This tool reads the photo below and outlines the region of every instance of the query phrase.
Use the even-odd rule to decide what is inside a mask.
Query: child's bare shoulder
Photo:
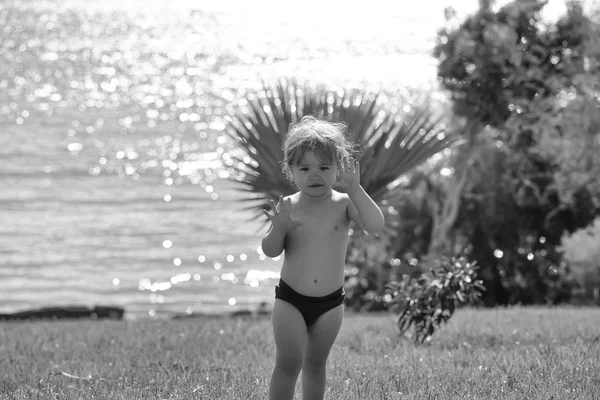
[[[347,206],[350,201],[350,200],[349,196],[345,193],[340,192],[333,190],[332,191],[332,201],[336,202],[337,203],[341,206]]]
[[[294,205],[298,203],[300,196],[300,192],[297,192],[288,196],[285,196],[284,199],[288,199],[291,201],[292,205]]]

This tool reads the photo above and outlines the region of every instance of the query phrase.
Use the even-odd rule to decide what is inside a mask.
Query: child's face
[[[294,179],[296,185],[302,193],[312,197],[318,197],[329,194],[337,176],[338,168],[335,163],[331,164],[327,161],[322,161],[316,156],[314,152],[310,151],[305,153],[299,164],[292,166],[292,172]]]

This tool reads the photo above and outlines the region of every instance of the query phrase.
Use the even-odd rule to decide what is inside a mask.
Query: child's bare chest
[[[333,204],[322,209],[315,210],[300,208],[292,211],[292,220],[301,221],[303,225],[294,230],[295,236],[304,236],[317,237],[339,233],[347,233],[347,229],[349,225],[346,215],[346,210],[343,204]]]

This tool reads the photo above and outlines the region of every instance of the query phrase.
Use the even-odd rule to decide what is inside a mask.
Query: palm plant
[[[367,193],[380,205],[386,203],[393,206],[390,196],[390,185],[437,153],[457,143],[457,138],[439,133],[436,129],[441,117],[435,117],[433,112],[426,106],[415,107],[413,111],[403,116],[386,111],[377,104],[378,96],[362,90],[335,91],[322,86],[312,87],[307,83],[302,85],[294,80],[279,80],[273,87],[263,84],[263,91],[246,96],[246,103],[242,109],[231,117],[226,130],[228,135],[238,143],[242,154],[232,157],[228,164],[233,168],[239,190],[253,195],[244,201],[259,201],[246,208],[255,211],[254,218],[262,216],[262,209],[269,209],[269,201],[279,196],[292,194],[294,190],[282,172],[280,163],[283,158],[282,139],[290,124],[299,120],[306,114],[347,123],[350,132],[362,151],[357,157],[361,164],[361,184]]]

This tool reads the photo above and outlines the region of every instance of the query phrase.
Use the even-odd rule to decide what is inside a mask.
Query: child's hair
[[[343,159],[351,157],[354,152],[355,146],[353,142],[347,138],[347,124],[320,119],[310,116],[304,116],[299,122],[291,124],[283,142],[284,159],[282,163],[282,171],[291,182],[293,182],[293,177],[290,167],[299,163],[306,152],[313,151],[320,161],[324,163],[336,164],[340,168]]]

